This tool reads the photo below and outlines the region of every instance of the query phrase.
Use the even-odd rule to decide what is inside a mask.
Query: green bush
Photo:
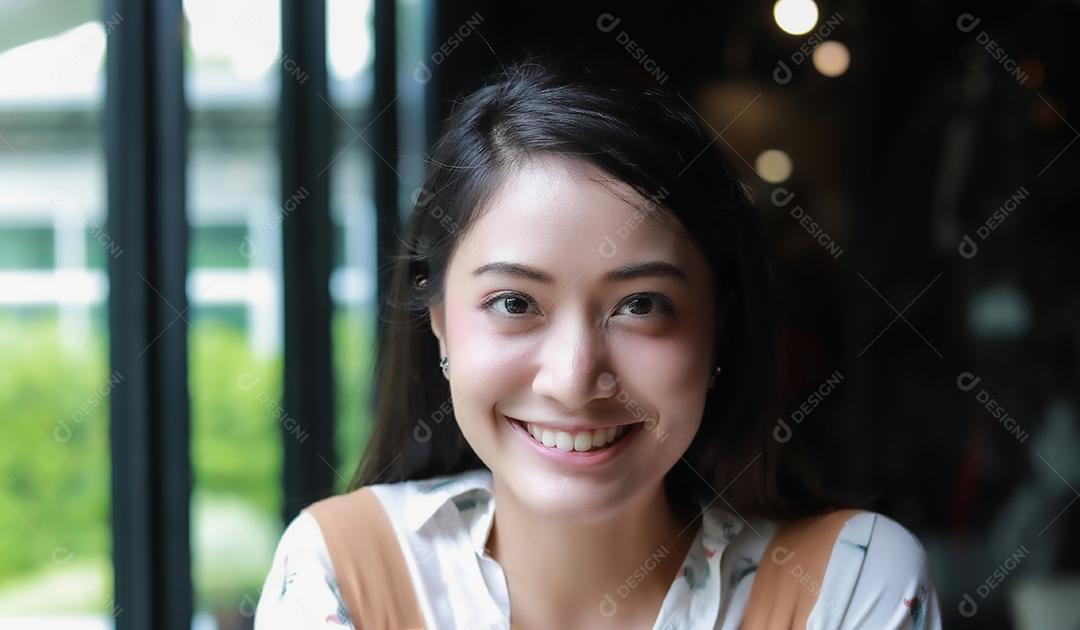
[[[3,447],[0,452],[0,532],[0,583],[34,569],[61,566],[55,558],[100,558],[109,552],[108,516],[108,407],[109,375],[106,368],[105,338],[99,333],[73,347],[63,345],[58,335],[56,319],[31,319],[7,315],[0,320],[0,362],[0,409],[4,409]]]
[[[107,339],[100,325],[91,338],[67,347],[60,340],[56,316],[29,319],[0,314],[0,408],[6,410],[4,448],[0,450],[0,558],[0,595],[30,578],[47,584],[49,575],[76,566],[52,558],[74,558],[101,574],[99,582],[111,593],[110,575],[108,401],[110,392],[125,385],[123,375],[107,371]],[[280,529],[282,435],[280,422],[281,356],[254,356],[242,326],[206,316],[194,320],[189,335],[192,436],[194,573],[199,608],[235,607],[240,598],[258,591]],[[359,313],[338,312],[334,322],[336,400],[339,490],[351,475],[367,430],[371,327]],[[225,553],[214,532],[229,532],[250,522],[251,539],[239,542],[236,554]]]

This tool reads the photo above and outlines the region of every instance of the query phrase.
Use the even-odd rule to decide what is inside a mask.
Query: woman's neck
[[[618,513],[606,519],[588,522],[547,519],[518,502],[510,490],[494,480],[496,512],[487,543],[487,551],[503,568],[510,597],[512,623],[515,630],[539,628],[652,628],[662,603],[701,525],[695,514],[677,513],[668,501],[662,483],[639,496]]]

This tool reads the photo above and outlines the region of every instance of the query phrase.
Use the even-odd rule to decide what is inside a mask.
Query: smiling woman
[[[259,605],[257,628],[304,627],[320,622],[355,627],[508,628],[588,628],[941,627],[920,541],[894,521],[876,513],[834,509],[770,435],[777,415],[775,319],[763,228],[748,193],[681,97],[606,73],[568,70],[548,59],[514,65],[459,104],[434,148],[422,193],[411,215],[385,311],[376,378],[378,404],[375,425],[349,494],[319,502],[296,518],[282,538]]]

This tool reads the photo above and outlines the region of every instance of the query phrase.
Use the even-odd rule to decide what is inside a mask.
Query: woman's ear
[[[429,307],[429,313],[431,328],[439,343],[440,352],[440,356],[447,355],[445,339],[445,315],[442,303]]]

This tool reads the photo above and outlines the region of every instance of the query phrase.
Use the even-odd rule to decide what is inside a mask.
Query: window
[[[187,178],[190,234],[187,288],[191,311],[188,335],[193,489],[191,503],[192,576],[195,587],[196,621],[202,626],[235,627],[251,609],[242,603],[256,600],[281,529],[281,363],[281,233],[276,116],[279,83],[280,9],[274,0],[222,4],[207,0],[184,0],[183,7],[188,29],[185,49],[187,98],[190,111]]]
[[[123,247],[106,232],[105,169],[101,124],[106,41],[117,21],[102,20],[103,8],[96,3],[56,6],[39,3],[17,3],[0,6],[0,21],[25,27],[5,30],[0,42],[0,171],[0,353],[0,407],[4,408],[5,447],[0,450],[0,583],[0,627],[111,628],[119,608],[114,600],[109,525],[109,396],[125,377],[109,369],[106,313],[108,289],[104,268],[107,257],[124,256]]]
[[[374,1],[327,0],[325,14],[300,0],[246,0],[225,5],[204,0],[148,5],[137,0],[113,0],[107,5],[33,3],[0,9],[5,25],[0,35],[0,258],[0,395],[10,447],[0,452],[0,526],[6,535],[0,539],[0,627],[189,627],[207,629],[248,627],[287,510],[289,449],[321,430],[326,440],[313,438],[295,466],[322,469],[300,487],[322,493],[345,487],[366,436],[377,300],[373,138],[386,104],[374,105]],[[312,191],[302,185],[284,194],[282,183],[299,161],[282,150],[282,139],[294,122],[282,113],[288,86],[318,90],[320,109],[304,115],[326,119],[331,143],[320,178],[329,181],[330,267],[324,286],[333,307],[326,359],[336,385],[328,418],[285,408],[286,287],[304,285],[305,275],[286,276],[288,217],[309,205]],[[301,63],[284,49],[285,36],[315,14],[324,20],[303,27],[325,31],[325,59]],[[408,181],[417,179],[420,149],[412,162],[384,152]],[[410,84],[400,97],[421,119],[421,90]],[[409,25],[419,29],[419,3],[409,0]],[[308,81],[325,64],[327,82]],[[182,31],[179,44],[156,34]],[[282,20],[284,9],[300,14],[297,21]],[[188,549],[176,547],[177,534],[190,541]],[[422,138],[422,124],[409,137]]]

